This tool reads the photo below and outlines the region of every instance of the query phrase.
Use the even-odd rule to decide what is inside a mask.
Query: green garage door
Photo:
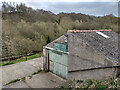
[[[67,79],[67,65],[68,67],[67,62],[67,54],[62,53],[54,51],[49,50],[49,67],[50,71],[51,71],[57,75]]]

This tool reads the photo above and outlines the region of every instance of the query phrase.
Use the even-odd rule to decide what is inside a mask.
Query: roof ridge
[[[102,29],[100,30],[68,30],[68,32],[91,32],[104,31],[113,31],[110,29]]]

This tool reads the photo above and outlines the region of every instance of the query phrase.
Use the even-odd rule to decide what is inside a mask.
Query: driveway
[[[37,74],[32,76],[33,77],[27,77],[23,82],[22,80],[15,83],[10,84],[2,87],[5,88],[56,88],[62,86],[66,83],[66,80],[63,79],[49,72],[45,72],[43,71]]]
[[[0,66],[0,70],[2,67],[2,84],[5,85],[7,83],[16,79],[21,79],[19,78],[25,77],[32,74],[33,73],[38,71],[38,69],[43,68],[43,58],[41,57],[42,58],[38,58],[31,60],[30,60],[23,62],[18,63],[5,66],[1,67]]]

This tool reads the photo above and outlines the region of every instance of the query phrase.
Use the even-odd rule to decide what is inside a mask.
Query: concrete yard
[[[1,70],[2,68],[2,81],[3,87],[1,88],[53,88],[61,86],[65,84],[66,80],[63,79],[49,72],[42,71],[38,73],[37,73],[34,75],[32,75],[33,73],[38,71],[38,69],[42,69],[43,67],[43,58],[41,58],[43,57],[27,61],[14,64],[1,67],[0,68]],[[16,80],[17,79],[21,79],[22,80],[6,85],[6,84],[12,81]],[[20,78],[22,78],[25,77],[25,79],[23,80]]]
[[[19,78],[25,77],[32,74],[33,73],[39,71],[37,70],[43,67],[43,63],[42,56],[41,58],[37,58],[32,60],[30,60],[23,62],[18,63],[5,66],[1,67],[0,68],[2,68],[2,84],[5,85],[7,83],[16,79],[21,79]]]
[[[24,81],[18,81],[18,82],[10,84],[6,86],[1,87],[4,88],[29,88],[27,85],[27,83],[26,85]]]
[[[15,83],[10,84],[2,87],[5,88],[53,88],[61,86],[65,84],[66,80],[63,79],[51,73],[42,71],[43,72],[41,72],[38,74],[31,76],[33,77],[28,77],[23,81],[19,81]]]

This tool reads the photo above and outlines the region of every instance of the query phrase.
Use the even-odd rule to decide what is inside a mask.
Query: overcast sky
[[[61,12],[72,13],[70,12],[80,13],[92,15],[97,16],[102,16],[110,14],[115,14],[113,15],[118,16],[118,1],[120,0],[4,0],[0,1],[0,2],[4,1],[9,2],[14,2],[19,3],[21,2],[26,4],[26,5],[35,9],[42,9],[50,11],[56,14],[60,13]]]

